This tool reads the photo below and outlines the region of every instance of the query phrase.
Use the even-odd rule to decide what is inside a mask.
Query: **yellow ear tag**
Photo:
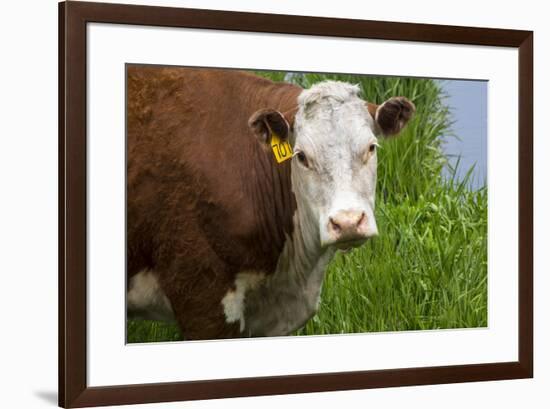
[[[276,159],[279,164],[287,160],[292,158],[293,154],[292,148],[289,142],[286,139],[285,141],[281,140],[279,136],[272,132],[271,139],[271,146]]]

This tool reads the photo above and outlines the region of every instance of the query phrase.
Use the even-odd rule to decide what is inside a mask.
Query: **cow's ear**
[[[276,110],[272,109],[262,109],[255,112],[249,119],[248,124],[253,133],[254,133],[260,142],[264,144],[269,144],[271,140],[271,136],[274,132],[278,137],[285,141],[288,137],[290,132],[290,127],[289,123],[283,114]]]
[[[385,136],[392,136],[397,134],[402,130],[412,117],[415,111],[415,106],[410,100],[404,97],[392,97],[380,105],[369,103],[367,103],[367,109],[375,121],[376,133],[379,133]]]

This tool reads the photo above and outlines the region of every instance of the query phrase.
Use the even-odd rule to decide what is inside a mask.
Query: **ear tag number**
[[[271,146],[275,157],[278,163],[281,163],[287,160],[292,158],[293,152],[290,144],[286,139],[285,141],[281,140],[279,136],[272,132],[271,139]]]

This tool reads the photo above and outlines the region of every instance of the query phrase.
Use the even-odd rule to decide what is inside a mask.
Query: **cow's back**
[[[245,270],[256,270],[268,273],[273,269],[284,242],[285,236],[292,228],[292,215],[295,206],[290,189],[290,161],[277,165],[271,154],[261,147],[248,128],[248,119],[258,109],[270,107],[284,112],[295,107],[300,88],[286,84],[279,84],[238,71],[129,66],[127,82],[127,147],[128,151],[127,196],[128,266],[129,276],[146,269],[184,272],[192,268],[194,272],[211,272],[213,281],[220,275],[232,275]]]

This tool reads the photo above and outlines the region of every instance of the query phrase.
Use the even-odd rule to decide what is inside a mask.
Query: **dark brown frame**
[[[69,2],[59,3],[59,406],[75,407],[141,403],[343,390],[428,384],[530,378],[533,374],[533,32],[527,31],[326,18],[112,4]],[[86,24],[90,22],[179,27],[325,36],[514,47],[519,49],[519,235],[518,239],[519,253],[519,360],[514,362],[299,375],[99,387],[87,387],[86,333],[87,329],[86,300],[86,193]]]

